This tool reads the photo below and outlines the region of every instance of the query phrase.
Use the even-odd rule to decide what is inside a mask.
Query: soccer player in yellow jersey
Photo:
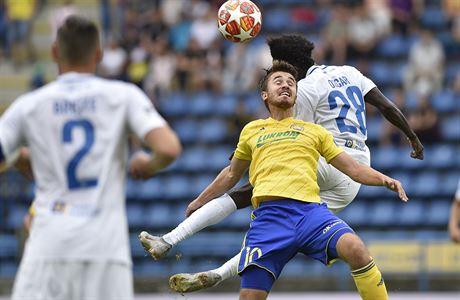
[[[297,89],[295,68],[287,63],[276,61],[261,82],[262,98],[271,114],[271,118],[249,122],[242,131],[239,142],[230,166],[224,168],[214,181],[198,197],[205,202],[221,195],[236,184],[249,167],[250,182],[254,188],[252,202],[254,208],[253,219],[242,248],[238,271],[241,277],[240,299],[266,299],[272,285],[281,272],[285,264],[299,252],[318,260],[327,265],[339,258],[347,262],[350,266],[355,283],[362,298],[372,300],[388,299],[385,285],[380,272],[360,239],[347,224],[328,210],[326,204],[320,204],[319,191],[316,172],[318,159],[321,155],[336,168],[362,184],[384,186],[398,193],[403,202],[408,200],[404,190],[399,182],[382,174],[367,166],[360,164],[334,144],[332,135],[321,126],[292,118]],[[179,284],[173,279],[171,285]]]

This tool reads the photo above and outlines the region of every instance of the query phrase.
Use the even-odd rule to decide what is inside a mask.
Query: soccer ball
[[[246,42],[254,38],[261,30],[262,20],[261,13],[258,7],[252,2],[248,0],[228,0],[219,8],[218,15],[218,28],[225,38],[233,42]]]

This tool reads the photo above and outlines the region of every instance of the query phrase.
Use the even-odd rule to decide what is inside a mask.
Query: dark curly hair
[[[267,39],[267,43],[270,49],[271,55],[274,60],[280,60],[285,61],[292,65],[297,69],[298,75],[297,80],[303,79],[305,77],[308,70],[316,62],[312,59],[311,55],[314,48],[314,44],[302,36],[297,34],[289,34],[287,35],[283,35],[276,37],[271,37]]]

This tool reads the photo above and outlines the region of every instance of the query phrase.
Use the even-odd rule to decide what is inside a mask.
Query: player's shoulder
[[[328,131],[322,126],[314,123],[308,122],[302,120],[294,119],[295,120],[291,126],[291,128],[307,133],[313,133],[319,135],[323,135],[328,133]]]

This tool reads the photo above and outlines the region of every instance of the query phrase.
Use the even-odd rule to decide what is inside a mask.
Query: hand
[[[194,200],[187,206],[186,213],[186,217],[188,217],[197,210],[202,207],[205,203],[202,203],[198,198]]]
[[[424,155],[423,150],[424,152],[424,148],[423,146],[418,138],[419,137],[416,137],[412,139],[409,139],[409,143],[410,143],[413,150],[411,152],[410,156],[415,159],[419,159],[422,160],[424,159]]]
[[[155,171],[150,168],[149,165],[151,160],[151,156],[146,153],[142,151],[139,151],[135,153],[131,159],[130,164],[130,170],[131,176],[135,179],[147,179],[151,177],[155,174]]]
[[[384,186],[393,191],[398,193],[399,196],[402,201],[407,202],[408,200],[408,198],[403,188],[401,183],[397,180],[389,177],[386,177],[384,180]]]

